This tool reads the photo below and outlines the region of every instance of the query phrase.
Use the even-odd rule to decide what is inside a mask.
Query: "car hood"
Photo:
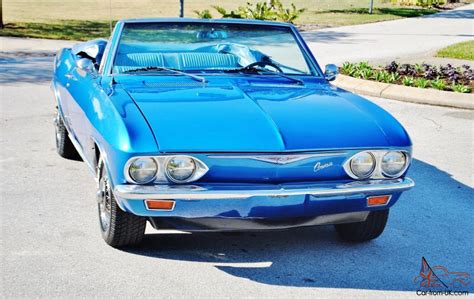
[[[186,78],[180,78],[178,83],[176,78],[165,80],[147,79],[137,82],[120,82],[117,88],[122,88],[130,95],[145,117],[162,152],[273,152],[322,150],[348,148],[407,146],[411,144],[406,132],[392,116],[374,104],[355,95],[334,87],[324,81],[307,82],[302,86],[279,80],[250,79],[214,80],[204,85]]]

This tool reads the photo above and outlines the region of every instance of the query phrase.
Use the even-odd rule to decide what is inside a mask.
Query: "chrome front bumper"
[[[363,194],[367,195],[376,194],[389,194],[393,192],[402,192],[414,187],[415,183],[409,178],[399,178],[401,179],[360,181],[339,184],[329,183],[282,184],[277,185],[251,184],[241,184],[243,185],[228,184],[189,185],[117,185],[114,190],[114,194],[118,197],[129,200],[142,200],[146,199],[167,200],[196,200],[219,199],[245,199],[253,197],[284,197],[302,195],[309,195],[317,197],[336,196],[345,196],[353,194]]]

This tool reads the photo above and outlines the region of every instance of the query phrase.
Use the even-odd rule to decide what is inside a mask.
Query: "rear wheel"
[[[97,194],[99,217],[99,219],[102,236],[106,243],[113,247],[120,247],[133,246],[139,244],[142,240],[144,236],[146,225],[146,218],[137,216],[123,211],[121,210],[116,201],[114,196],[107,171],[103,160],[100,160],[98,168],[99,187]]]
[[[371,240],[376,238],[381,235],[386,225],[388,219],[389,211],[390,210],[383,210],[370,212],[366,220],[362,222],[355,223],[339,224],[335,225],[336,230],[341,238],[344,240],[354,242],[362,242]]]
[[[54,118],[56,147],[58,154],[62,157],[67,159],[80,161],[82,160],[76,149],[70,139],[62,118],[61,117],[57,109],[55,120]]]

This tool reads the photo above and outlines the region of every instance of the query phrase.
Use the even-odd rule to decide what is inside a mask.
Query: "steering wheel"
[[[270,61],[266,61],[259,61],[252,63],[248,65],[243,68],[245,70],[250,70],[255,68],[255,66],[263,67],[268,66],[270,66],[277,70],[278,72],[283,73],[283,71],[279,66],[274,63]]]

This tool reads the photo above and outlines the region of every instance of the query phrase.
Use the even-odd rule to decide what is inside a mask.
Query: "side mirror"
[[[96,78],[98,75],[97,71],[93,62],[93,61],[87,58],[81,58],[76,60],[76,65],[80,73],[82,72],[81,76],[82,75],[90,74],[93,78]]]
[[[332,64],[327,64],[325,68],[325,78],[329,81],[334,81],[338,73],[338,68],[336,65]]]

